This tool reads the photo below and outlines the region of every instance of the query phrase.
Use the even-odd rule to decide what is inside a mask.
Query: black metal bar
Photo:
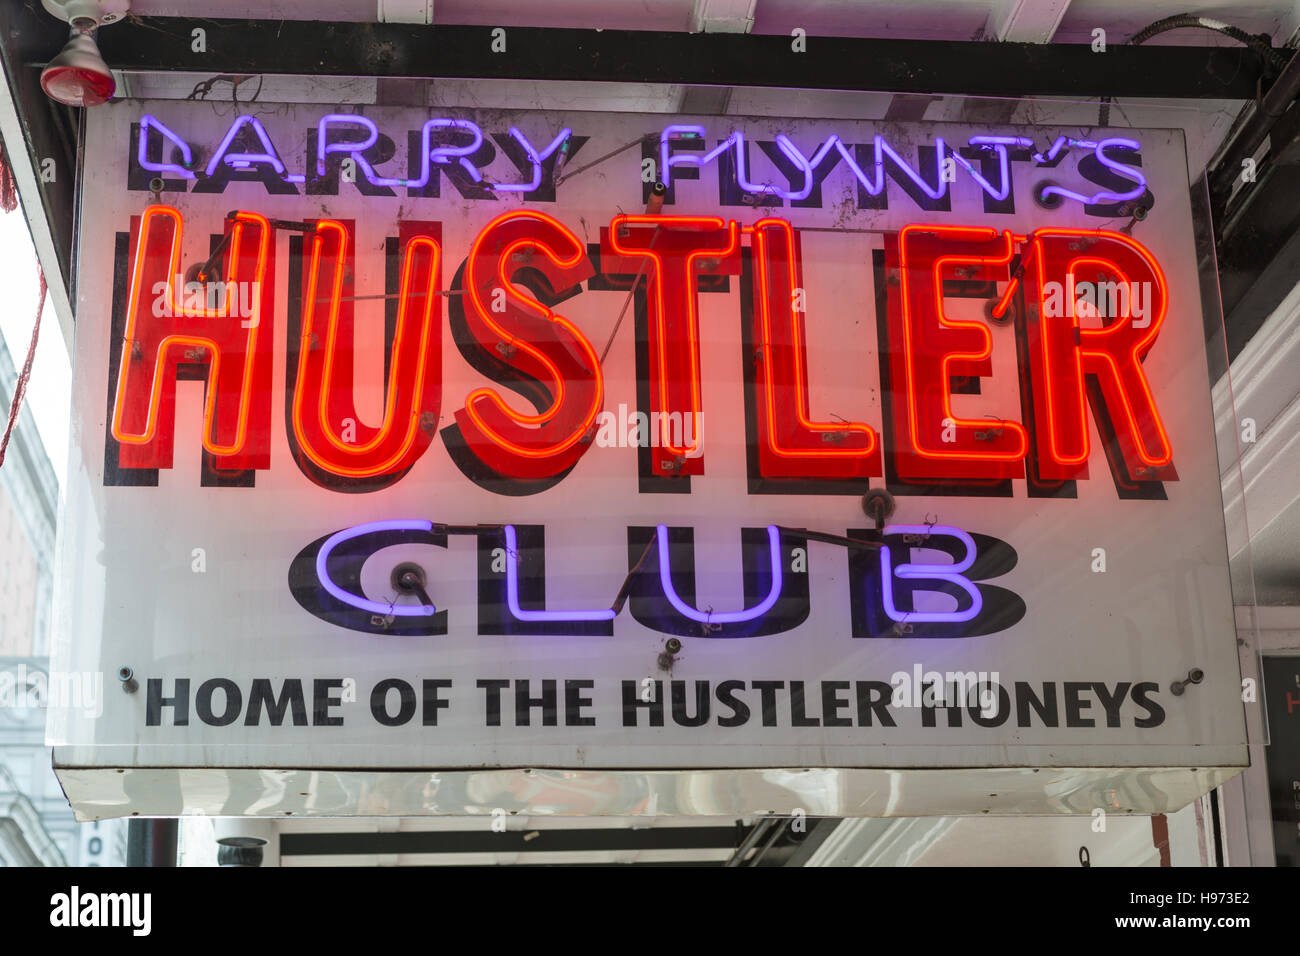
[[[1217,219],[1217,263],[1229,361],[1236,357],[1268,317],[1294,288],[1300,264],[1300,171],[1300,166],[1271,165],[1261,171],[1248,206],[1238,211],[1229,224]]]
[[[171,818],[133,818],[128,821],[127,846],[127,867],[175,867],[177,863],[178,820]]]
[[[1211,176],[1211,194],[1217,205],[1230,193],[1235,179],[1242,174],[1242,161],[1252,156],[1268,136],[1274,123],[1300,94],[1300,55],[1293,55],[1283,71],[1260,99],[1253,115],[1236,133]]]
[[[570,851],[615,851],[673,849],[687,850],[728,849],[735,845],[736,833],[732,827],[683,827],[560,829],[542,829],[534,837],[527,831],[492,832],[486,819],[480,831],[445,831],[284,833],[280,835],[281,856],[443,853],[516,853]]]
[[[747,865],[755,868],[761,866],[763,858],[784,835],[789,824],[789,818],[782,817],[776,819],[770,829],[769,834],[762,845],[748,862]]]
[[[1250,99],[1264,70],[1257,54],[1245,47],[1113,46],[1097,54],[1087,45],[931,41],[885,38],[807,37],[801,53],[791,36],[509,27],[505,32],[505,52],[493,52],[493,27],[158,17],[141,17],[103,29],[98,38],[102,54],[115,69],[215,73],[602,81],[958,94],[1019,97],[1042,95]],[[197,55],[192,48],[194,29],[205,31],[206,51]]]
[[[740,867],[746,865],[745,856],[750,850],[755,848],[776,822],[775,818],[765,817],[758,821],[745,839],[735,851],[731,857],[724,863],[724,867]]]
[[[814,531],[804,528],[796,528],[784,526],[777,526],[780,532],[816,541],[843,546],[849,548],[879,550],[883,545],[883,541],[870,541],[829,533]]]
[[[785,861],[783,865],[789,867],[799,867],[804,866],[817,850],[844,820],[840,818],[819,818],[814,821],[813,827],[799,844],[797,848]]]
[[[1210,811],[1211,815],[1214,846],[1214,867],[1225,867],[1220,815],[1219,788],[1210,791]]]

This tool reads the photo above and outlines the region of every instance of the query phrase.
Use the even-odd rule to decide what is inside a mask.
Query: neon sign
[[[601,274],[636,271],[645,278],[648,419],[661,427],[649,451],[650,478],[672,481],[705,474],[708,433],[702,424],[699,295],[703,277],[735,275],[749,260],[752,288],[737,319],[754,341],[752,396],[757,457],[751,477],[780,494],[783,482],[821,482],[851,494],[884,463],[905,482],[965,487],[1026,476],[1049,482],[1087,478],[1089,406],[1108,436],[1108,456],[1121,496],[1144,483],[1176,481],[1173,448],[1142,362],[1158,339],[1169,305],[1162,268],[1141,242],[1121,232],[1047,227],[1023,236],[986,227],[910,225],[884,238],[885,265],[903,278],[886,289],[880,367],[894,385],[880,434],[867,421],[814,422],[808,412],[805,310],[794,305],[802,286],[798,231],[786,220],[767,217],[748,227],[719,217],[619,215],[600,233]],[[452,330],[463,355],[530,400],[536,411],[523,413],[488,385],[471,390],[441,437],[459,467],[475,480],[510,495],[535,493],[564,477],[592,448],[604,400],[603,364],[584,331],[541,299],[521,268],[559,294],[599,294],[590,252],[567,226],[545,213],[522,209],[500,214],[479,233],[446,298],[441,293],[442,231],[438,223],[405,221],[397,248],[401,264],[380,423],[363,423],[353,404],[353,301],[350,226],[327,218],[307,224],[300,312],[286,397],[293,457],[311,480],[338,490],[375,491],[400,479],[430,447],[441,405],[441,302],[448,298]],[[157,204],[133,221],[126,322],[116,363],[109,449],[119,470],[171,468],[175,386],[181,363],[208,380],[203,445],[220,470],[269,468],[270,369],[273,349],[275,228],[259,213],[237,212],[227,219],[226,288],[249,275],[261,291],[253,318],[239,318],[232,294],[196,309],[179,300],[163,311],[149,307],[145,290],[179,273],[184,222],[179,210]],[[983,285],[994,317],[1016,296],[1041,319],[1020,322],[1015,335],[1028,355],[1022,419],[960,417],[953,405],[952,380],[992,376],[992,337],[985,321],[951,318],[946,287],[956,275]],[[1148,286],[1150,296],[1121,296],[1103,328],[1083,327],[1083,310],[1047,308],[1052,286],[1071,288],[1084,268],[1127,287]]]
[[[448,612],[395,593],[380,601],[361,594],[359,569],[372,554],[393,544],[418,542],[445,548],[448,535],[474,535],[482,541],[504,543],[504,562],[480,570],[479,613],[479,633],[498,633],[502,614],[513,624],[508,633],[556,635],[612,635],[611,623],[623,612],[626,594],[633,594],[631,613],[639,623],[664,633],[727,638],[780,634],[796,627],[808,617],[809,594],[806,574],[788,575],[783,569],[792,547],[807,549],[807,532],[770,525],[760,531],[767,544],[766,594],[739,611],[699,610],[681,596],[678,583],[694,577],[687,551],[677,545],[690,530],[659,525],[652,529],[629,529],[629,542],[641,543],[634,531],[651,531],[644,548],[630,549],[628,577],[608,608],[558,610],[525,608],[520,596],[525,579],[535,589],[542,583],[539,571],[521,572],[519,528],[512,524],[452,526],[421,519],[374,521],[336,531],[310,544],[295,557],[289,572],[290,587],[299,603],[314,615],[339,626],[380,636],[445,634]],[[1015,565],[1015,552],[1006,543],[954,527],[936,525],[887,525],[879,532],[854,532],[855,537],[816,536],[849,547],[855,623],[852,637],[895,637],[918,628],[948,627],[943,636],[973,636],[1005,629],[1023,617],[1026,605],[1012,591],[986,584],[974,567],[978,556],[999,563],[998,575]],[[916,552],[947,553],[951,561],[915,560]],[[868,621],[861,608],[873,606],[878,619]],[[861,556],[880,554],[874,569]],[[933,608],[947,601],[957,605],[949,611]],[[910,555],[909,560],[894,564],[894,554]],[[440,590],[436,581],[429,586],[434,595]]]
[[[1075,769],[1069,809],[1134,768],[1201,768],[1216,785],[1244,759],[1228,579],[1202,298],[1179,132],[957,121],[937,122],[257,102],[223,110],[172,99],[87,116],[78,317],[65,527],[54,634],[70,660],[132,667],[140,691],[116,695],[98,721],[64,721],[60,747],[97,760],[106,799],[87,796],[85,766],[69,782],[90,817],[121,805],[117,764],[170,773],[213,764],[213,746],[232,748],[215,772],[295,766],[296,753],[411,796],[396,812],[472,812],[516,799],[512,776],[466,798],[458,774],[513,767],[596,774],[560,802],[576,813],[608,800],[610,775],[689,769],[720,773],[820,766],[846,776],[819,812],[861,809],[880,773],[953,766],[1030,777],[1033,765]],[[1005,674],[987,699],[923,701],[931,670]],[[955,786],[973,798],[944,812],[1001,812],[1003,788]],[[762,811],[770,789],[731,788],[725,813]],[[286,806],[271,780],[265,812],[320,810],[304,785]],[[1141,810],[1161,813],[1193,793],[1163,781]],[[619,812],[644,813],[645,779],[614,794]],[[1168,690],[1194,663],[1208,679],[1176,699]],[[896,674],[917,675],[910,701],[893,698]],[[1134,726],[1144,734],[1140,754],[1114,746]],[[808,796],[791,777],[786,809]],[[1064,808],[1051,793],[1034,810]]]
[[[1141,143],[1126,137],[1087,140],[1058,135],[1046,150],[1037,149],[1029,137],[988,132],[968,136],[964,144],[948,143],[940,135],[921,148],[919,161],[905,156],[880,132],[865,143],[852,143],[833,133],[813,148],[802,147],[784,132],[758,144],[775,171],[756,175],[746,135],[737,129],[718,139],[700,124],[668,124],[653,139],[652,163],[673,204],[677,181],[712,165],[743,195],[760,197],[765,205],[808,202],[818,188],[841,164],[860,191],[860,205],[873,206],[885,201],[888,181],[893,181],[923,209],[946,202],[957,171],[990,203],[1010,203],[1015,164],[1028,163],[1035,168],[1056,168],[1070,150],[1083,151],[1079,176],[1100,188],[1080,190],[1045,181],[1035,187],[1035,196],[1047,205],[1067,201],[1082,205],[1089,214],[1113,215],[1112,206],[1129,201],[1151,201],[1140,165]],[[262,121],[253,115],[236,115],[202,170],[196,166],[194,145],[150,113],[142,116],[136,128],[130,161],[140,170],[164,175],[163,190],[223,191],[232,178],[262,181],[270,192],[330,189],[331,169],[347,161],[368,190],[391,196],[394,188],[425,196],[438,171],[455,172],[457,187],[481,200],[514,194],[536,201],[554,197],[558,171],[587,141],[566,125],[535,142],[517,126],[489,134],[471,119],[430,117],[411,136],[405,176],[379,172],[376,167],[392,154],[392,142],[367,115],[335,112],[322,115],[310,132],[309,154],[301,172],[291,172]],[[498,152],[507,156],[515,169],[507,175],[493,172]],[[997,173],[990,175],[984,159],[991,159]]]

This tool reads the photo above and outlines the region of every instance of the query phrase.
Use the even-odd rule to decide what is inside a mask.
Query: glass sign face
[[[50,726],[68,767],[665,770],[713,768],[1202,768],[1228,777],[1247,760],[1185,153],[1179,131],[881,123],[867,121],[369,108],[353,113],[290,105],[219,115],[207,104],[136,101],[87,115],[72,450],[58,604],[60,667],[129,676],[96,713],[64,707]]]

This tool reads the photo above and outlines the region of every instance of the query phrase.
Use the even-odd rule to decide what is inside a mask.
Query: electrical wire
[[[1263,61],[1277,71],[1281,71],[1290,59],[1289,55],[1273,48],[1266,37],[1250,34],[1239,28],[1209,17],[1187,14],[1179,14],[1157,20],[1136,33],[1127,41],[1129,45],[1140,45],[1155,36],[1175,29],[1196,28],[1214,31],[1245,45],[1259,55]],[[1112,97],[1103,95],[1100,102],[1099,125],[1104,127],[1109,125],[1109,115]]]
[[[44,273],[38,262],[39,292],[35,322],[25,362],[15,384],[6,428],[0,442],[0,466],[2,466],[6,455],[12,432],[18,419],[21,409],[32,367],[37,346],[43,308],[47,293],[47,285]]]

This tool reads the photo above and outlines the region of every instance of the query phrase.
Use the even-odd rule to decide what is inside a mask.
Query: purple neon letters
[[[868,145],[851,145],[833,133],[809,153],[784,134],[774,136],[775,147],[795,169],[787,185],[752,178],[745,134],[735,130],[711,148],[690,148],[708,143],[708,129],[698,124],[667,124],[659,138],[657,177],[668,187],[674,183],[676,168],[701,168],[731,153],[735,182],[745,193],[769,195],[793,202],[809,199],[818,180],[841,162],[868,195],[879,196],[885,191],[887,175],[898,177],[932,202],[947,197],[952,176],[943,171],[946,160],[968,177],[989,201],[1006,201],[1011,191],[1010,150],[1014,149],[1040,167],[1054,165],[1065,150],[1084,149],[1109,173],[1133,184],[1128,190],[1101,189],[1089,194],[1052,184],[1038,186],[1039,199],[1057,198],[1090,205],[1133,200],[1145,194],[1147,180],[1135,163],[1142,145],[1135,140],[1115,136],[1096,141],[1057,136],[1045,153],[1025,136],[986,134],[972,135],[961,149],[936,135],[932,144],[939,162],[932,182],[878,133]],[[484,133],[476,123],[466,119],[434,118],[422,123],[418,156],[411,156],[405,176],[382,175],[363,154],[379,141],[379,128],[370,117],[353,113],[328,113],[316,123],[314,175],[325,177],[329,155],[343,155],[352,161],[360,177],[374,187],[421,189],[428,184],[435,165],[458,165],[472,182],[497,193],[531,193],[542,187],[544,163],[554,155],[567,155],[573,131],[564,127],[543,146],[534,143],[516,126],[507,130],[527,161],[527,178],[521,182],[496,182],[471,160],[484,146]],[[286,183],[304,184],[306,174],[290,172],[260,120],[253,115],[236,116],[202,172],[210,179],[222,169],[245,171],[261,166]],[[194,152],[187,140],[149,113],[141,117],[134,161],[143,170],[195,181]],[[997,160],[997,175],[990,180],[960,149],[990,151]],[[174,148],[173,161],[148,159],[151,136]],[[235,152],[232,145],[243,129],[259,143],[255,151]]]
[[[966,552],[961,560],[951,563],[908,561],[894,566],[889,546],[879,549],[884,611],[890,619],[899,622],[966,622],[979,615],[983,603],[980,591],[963,573],[971,568],[976,558],[976,546],[970,535],[955,526],[895,525],[884,528],[884,536],[901,535],[919,540],[908,548],[923,548],[926,539],[936,536],[954,538],[962,543]],[[780,596],[784,580],[779,530],[774,524],[767,527],[770,558],[768,593],[758,604],[734,612],[700,611],[681,599],[673,583],[667,526],[656,526],[656,549],[658,553],[658,575],[664,596],[680,615],[703,624],[731,624],[758,620],[771,611]],[[432,531],[432,521],[417,519],[368,522],[338,531],[323,541],[314,563],[318,583],[325,592],[346,605],[374,614],[414,617],[435,614],[436,606],[375,601],[339,587],[328,571],[329,558],[336,546],[347,540],[383,531]],[[517,621],[571,623],[615,620],[619,612],[614,608],[559,610],[533,610],[521,608],[519,597],[518,538],[514,525],[504,525],[506,601],[510,613]],[[895,605],[892,583],[894,579],[945,582],[955,585],[970,598],[968,607],[949,611],[900,611]]]

